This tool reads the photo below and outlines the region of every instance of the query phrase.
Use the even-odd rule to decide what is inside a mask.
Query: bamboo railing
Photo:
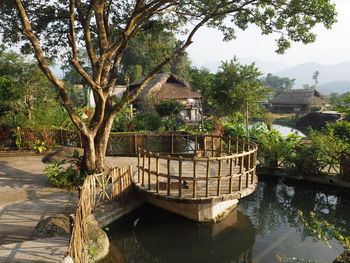
[[[141,149],[138,150],[138,169],[136,181],[143,189],[156,194],[170,197],[195,199],[202,198],[216,197],[241,191],[256,183],[256,173],[257,145],[244,139],[226,137],[211,135],[194,135],[193,140],[194,152],[193,156],[188,157],[176,156],[176,152],[171,155],[162,155]]]
[[[132,173],[130,165],[122,168],[114,168],[108,175],[102,174],[91,175],[86,178],[79,192],[79,200],[75,215],[71,217],[72,230],[67,254],[73,259],[74,263],[85,263],[89,262],[88,243],[89,243],[88,224],[88,217],[99,204],[119,198],[129,190],[132,184],[131,175]]]

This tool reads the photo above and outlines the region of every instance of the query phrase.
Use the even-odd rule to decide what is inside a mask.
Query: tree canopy
[[[223,62],[215,78],[214,86],[211,90],[208,102],[215,116],[222,117],[232,115],[232,114],[245,112],[248,104],[251,109],[256,108],[256,104],[262,100],[269,90],[264,84],[259,81],[261,74],[255,66],[254,64],[246,65],[241,64],[235,59],[228,62]]]
[[[315,40],[315,34],[311,32],[313,27],[320,23],[329,29],[336,20],[335,6],[328,0],[238,0],[234,1],[220,0],[125,0],[118,1],[96,0],[60,0],[52,1],[30,0],[0,0],[0,20],[3,42],[20,44],[24,53],[34,52],[41,69],[47,77],[56,87],[59,92],[61,100],[71,119],[81,133],[84,146],[84,161],[82,169],[90,172],[103,169],[108,138],[114,116],[135,99],[151,79],[165,66],[182,54],[191,43],[196,32],[205,25],[222,30],[225,40],[235,39],[238,29],[245,30],[252,24],[258,26],[263,34],[277,33],[277,52],[281,53],[290,46],[290,41],[309,43]],[[122,100],[114,101],[109,94],[121,78],[121,61],[131,40],[145,32],[150,32],[156,27],[160,27],[166,32],[174,32],[183,33],[185,40],[170,54],[156,62],[139,87],[132,92],[126,92]],[[61,54],[69,54],[67,58],[85,82],[91,87],[96,104],[94,115],[88,123],[82,120],[73,104],[64,82],[57,78],[49,68],[48,59]],[[84,47],[88,55],[91,72],[86,71],[79,58],[80,47]]]

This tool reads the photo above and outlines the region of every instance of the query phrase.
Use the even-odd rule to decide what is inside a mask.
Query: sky
[[[335,64],[350,60],[350,0],[333,0],[332,3],[335,3],[338,14],[338,21],[331,30],[327,30],[322,26],[318,26],[313,30],[317,35],[316,42],[306,45],[299,43],[292,43],[292,47],[286,51],[284,55],[275,54],[276,46],[275,39],[272,35],[268,36],[261,35],[258,28],[252,27],[243,32],[241,30],[237,35],[237,39],[229,42],[223,42],[221,33],[213,29],[204,28],[195,36],[193,44],[187,50],[194,65],[201,66],[206,66],[213,63],[229,60],[236,56],[239,58],[249,58],[253,57],[268,61],[276,61],[281,62],[287,66],[292,66],[313,61],[326,65]]]

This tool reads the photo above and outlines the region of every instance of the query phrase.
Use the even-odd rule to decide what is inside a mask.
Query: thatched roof
[[[326,99],[322,94],[317,91],[313,89],[290,89],[292,90],[287,90],[279,92],[273,99],[271,102],[272,104],[287,105],[308,105],[312,103],[312,99],[316,97],[323,100],[327,100]]]
[[[194,98],[194,99],[202,97],[200,93],[190,90],[190,85],[187,81],[172,73],[162,73],[156,75],[147,85],[140,94],[137,99],[142,99],[151,92],[157,92],[157,97],[161,99],[168,99],[172,98],[177,99]],[[130,85],[130,90],[132,91],[143,83],[144,77],[143,79],[138,80]]]

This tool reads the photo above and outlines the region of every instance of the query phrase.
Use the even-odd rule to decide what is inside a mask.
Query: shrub
[[[45,169],[46,174],[50,182],[54,185],[58,187],[71,188],[75,188],[78,186],[82,185],[86,176],[80,170],[80,166],[81,158],[78,151],[74,151],[72,156],[66,156],[72,159],[69,161],[65,160],[57,161],[47,165]]]
[[[58,187],[70,188],[74,188],[81,185],[83,183],[85,176],[82,175],[80,171],[79,166],[69,165],[67,166],[68,162],[65,160],[61,160],[63,161],[57,161],[53,163],[47,165],[45,169],[46,174],[51,184]]]
[[[140,113],[135,116],[133,124],[135,130],[142,131],[140,130],[151,131],[158,131],[162,124],[162,121],[159,115],[155,113]]]

